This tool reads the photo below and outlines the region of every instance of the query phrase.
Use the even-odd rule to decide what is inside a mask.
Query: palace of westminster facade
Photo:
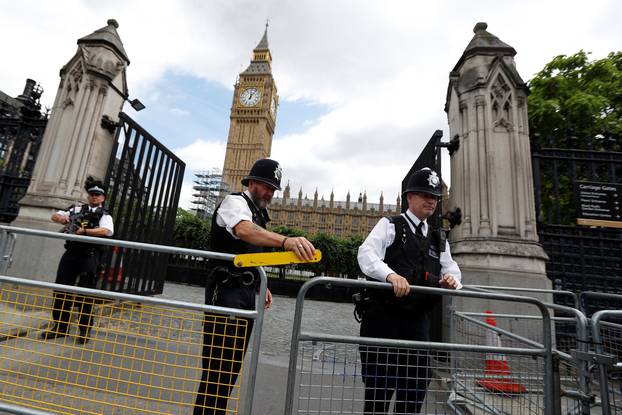
[[[269,48],[266,28],[263,37],[253,51],[253,57],[247,69],[240,73],[234,89],[229,131],[222,177],[223,186],[229,193],[243,190],[241,182],[257,159],[270,157],[279,99],[276,86],[271,70],[272,58]],[[300,229],[310,234],[322,232],[340,237],[345,237],[356,234],[366,236],[381,217],[399,214],[400,200],[399,195],[395,204],[384,204],[384,196],[380,196],[379,203],[368,203],[366,194],[359,194],[357,199],[351,200],[349,192],[345,201],[336,201],[331,191],[330,200],[318,199],[317,189],[312,200],[303,195],[301,188],[296,199],[290,196],[289,182],[283,189],[282,197],[275,197],[269,207],[271,218],[270,227],[285,226]],[[201,192],[194,197],[202,197]],[[199,186],[194,189],[202,191]]]

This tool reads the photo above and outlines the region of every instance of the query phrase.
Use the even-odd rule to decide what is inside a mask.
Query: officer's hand
[[[458,289],[459,284],[458,280],[453,277],[453,276],[449,274],[444,274],[439,283],[442,288],[454,289]]]
[[[312,243],[303,237],[288,237],[285,241],[284,247],[286,250],[293,251],[300,259],[305,260],[310,260],[314,258],[315,249]]]
[[[387,276],[387,281],[391,283],[393,287],[396,297],[402,297],[408,295],[410,291],[410,286],[407,279],[395,273],[392,273]]]
[[[86,234],[86,230],[82,228],[78,228],[75,233],[77,235],[84,235]]]
[[[271,308],[273,298],[270,290],[268,289],[267,288],[265,301],[264,308],[267,309]]]

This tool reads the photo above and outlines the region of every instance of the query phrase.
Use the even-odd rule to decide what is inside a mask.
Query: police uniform
[[[194,409],[194,415],[221,414],[227,413],[228,398],[236,382],[252,331],[254,321],[250,319],[241,319],[246,321],[246,333],[242,324],[226,324],[227,316],[216,316],[212,313],[206,313],[203,325],[202,376]],[[266,248],[253,245],[243,241],[234,234],[234,228],[242,221],[249,221],[265,229],[270,219],[267,210],[257,207],[247,191],[226,196],[216,210],[212,218],[212,251],[235,254],[263,252]],[[254,310],[257,287],[259,281],[257,268],[235,268],[231,261],[210,260],[214,265],[207,281],[205,295],[205,304],[241,309]],[[280,190],[280,167],[274,160],[263,159],[256,162],[248,176],[241,182],[247,186],[249,179],[265,182]]]
[[[66,285],[75,285],[86,288],[94,288],[96,281],[96,271],[100,261],[101,247],[95,244],[72,241],[65,241],[65,251],[60,260],[55,283]],[[45,340],[66,335],[69,331],[71,309],[76,305],[79,309],[79,330],[80,334],[79,341],[84,344],[88,339],[88,334],[92,324],[92,312],[93,299],[60,291],[54,291],[54,297],[52,315],[55,327],[41,335]],[[102,206],[95,207],[86,204],[78,206],[72,206],[68,210],[55,212],[59,215],[69,218],[78,214],[83,220],[83,229],[106,228],[108,237],[113,235],[114,227],[112,218]]]
[[[461,272],[451,256],[449,246],[439,229],[431,229],[426,220],[422,221],[409,210],[407,212],[395,217],[383,218],[379,221],[359,248],[358,257],[359,266],[368,279],[384,282],[389,274],[395,273],[407,279],[410,285],[438,287],[440,276],[450,273],[457,281],[460,289]],[[392,396],[396,392],[395,413],[418,413],[424,400],[430,376],[428,368],[428,355],[424,352],[406,349],[392,349],[361,346],[362,375],[365,386],[365,414],[387,414]],[[398,298],[392,291],[378,290],[369,292],[369,299],[361,323],[360,333],[361,337],[368,337],[423,341],[428,341],[430,325],[429,311],[440,301],[440,297],[411,292],[408,296]],[[432,171],[428,169],[423,173],[417,172],[413,175],[405,192],[420,191],[440,196],[440,190],[421,181],[428,178]]]

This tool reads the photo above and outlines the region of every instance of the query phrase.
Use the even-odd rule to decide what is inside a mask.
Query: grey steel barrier
[[[553,353],[561,367],[555,369],[560,385],[560,397],[563,401],[567,399],[571,402],[559,402],[565,414],[588,414],[595,401],[594,397],[597,392],[591,389],[591,371],[589,365],[591,358],[589,353],[588,326],[588,321],[581,312],[573,308],[561,306],[554,304],[547,304],[550,308],[554,308],[558,311],[564,311],[570,314],[574,314],[576,318],[565,318],[555,317],[551,320],[572,323],[576,328],[576,345],[569,353],[553,348]],[[542,347],[542,343],[499,327],[490,327],[480,319],[492,316],[485,313],[463,312],[455,312],[456,316],[482,328],[496,332],[505,339],[515,344],[536,347]],[[530,316],[514,314],[493,314],[494,318],[500,321],[507,320],[517,320],[531,322],[540,322],[541,318],[537,316]]]
[[[586,316],[590,317],[593,313],[594,304],[591,304],[591,300],[602,300],[601,304],[596,305],[596,311],[603,310],[613,310],[622,308],[622,294],[607,293],[591,291],[586,291],[579,294],[579,298],[581,309]]]
[[[599,376],[601,392],[602,410],[602,415],[618,414],[622,414],[622,310],[603,310],[595,313],[591,318],[592,334],[596,353],[593,357],[593,361],[599,366]],[[607,319],[615,319],[615,322],[608,322]]]
[[[474,285],[465,285],[465,289],[490,292],[495,291],[522,292],[552,294],[562,294],[571,298],[575,308],[553,303],[543,303],[547,308],[573,317],[571,318],[554,316],[550,319],[555,323],[560,323],[566,325],[571,324],[574,328],[574,336],[571,340],[571,344],[564,344],[563,351],[554,346],[554,354],[569,368],[576,370],[578,390],[562,390],[562,395],[578,401],[578,413],[588,415],[595,401],[594,397],[595,393],[592,389],[592,372],[590,364],[592,360],[590,349],[590,321],[579,309],[579,296],[573,292],[553,290],[528,288]],[[533,316],[502,314],[495,314],[496,318],[536,319],[540,320],[539,316]],[[502,334],[528,344],[534,345],[533,341],[506,331]],[[461,313],[470,316],[485,316],[481,313]],[[535,341],[535,345],[540,344]],[[504,330],[496,329],[501,332]]]
[[[13,250],[15,246],[16,238],[15,234],[4,232],[0,232],[0,275],[4,274],[11,264],[12,258]]]
[[[576,308],[579,309],[580,304],[579,300],[579,296],[575,293],[571,291],[548,289],[539,289],[533,288],[515,287],[495,286],[477,285],[464,285],[464,288],[468,288],[483,289],[491,291],[519,292],[527,293],[542,294],[550,294],[563,296],[570,297],[570,299]]]
[[[160,299],[142,296],[63,285],[12,277],[0,276],[0,287],[5,283],[24,285],[39,289],[58,290],[69,293],[145,304],[156,305],[220,314],[231,317],[240,317],[254,320],[253,348],[250,358],[250,365],[248,375],[248,387],[245,399],[242,399],[244,414],[251,414],[252,412],[264,314],[263,300],[258,301],[255,310],[246,310]],[[146,250],[155,252],[190,255],[200,257],[223,260],[233,260],[234,255],[222,253],[127,241],[104,238],[70,235],[58,232],[53,232],[0,225],[0,252],[4,252],[7,243],[12,243],[13,238],[7,236],[7,234],[20,234],[50,238],[129,248]],[[259,299],[265,298],[267,289],[267,278],[264,271],[260,266],[259,271],[260,280],[259,289]],[[26,408],[18,408],[19,412],[11,412],[13,405],[2,404],[1,409],[14,413],[38,415],[42,412],[30,411]]]
[[[491,354],[526,355],[534,359],[542,359],[542,390],[538,393],[542,395],[543,409],[546,415],[555,415],[559,413],[559,394],[554,377],[554,360],[551,337],[550,315],[547,307],[537,299],[484,292],[461,290],[451,290],[411,286],[411,291],[433,295],[454,296],[532,304],[540,310],[543,323],[542,328],[543,344],[529,348],[525,347],[521,348],[497,347],[481,345],[426,342],[371,338],[364,338],[352,336],[321,334],[304,332],[301,328],[305,296],[312,287],[320,284],[361,289],[377,289],[392,290],[392,286],[386,283],[350,280],[337,278],[317,277],[303,285],[298,293],[293,325],[286,397],[284,415],[292,415],[294,408],[294,399],[297,381],[297,367],[301,342],[311,342],[313,346],[319,342],[340,343],[345,345],[376,346],[387,348],[425,349],[426,353],[434,351],[451,351],[468,353]],[[324,389],[329,389],[329,400],[335,396],[353,401],[358,398],[356,390],[361,387],[351,379],[361,375],[356,368],[357,362],[351,361],[352,357],[339,357],[345,371],[332,374],[350,378],[343,382],[343,391],[336,391],[332,384],[327,386],[323,384],[319,385],[308,385],[311,392],[313,386],[322,394]],[[355,366],[353,371],[347,368],[348,364]],[[330,413],[349,413],[340,408],[340,412]],[[332,350],[335,355],[341,351]],[[305,365],[301,363],[301,371]],[[346,351],[346,355],[352,352]]]

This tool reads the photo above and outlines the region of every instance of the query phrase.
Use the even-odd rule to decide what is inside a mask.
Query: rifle
[[[78,229],[86,229],[86,226],[88,226],[89,221],[84,212],[72,210],[74,212],[69,214],[69,222],[61,229],[61,233],[71,234],[75,234]],[[72,212],[71,208],[69,212]]]

